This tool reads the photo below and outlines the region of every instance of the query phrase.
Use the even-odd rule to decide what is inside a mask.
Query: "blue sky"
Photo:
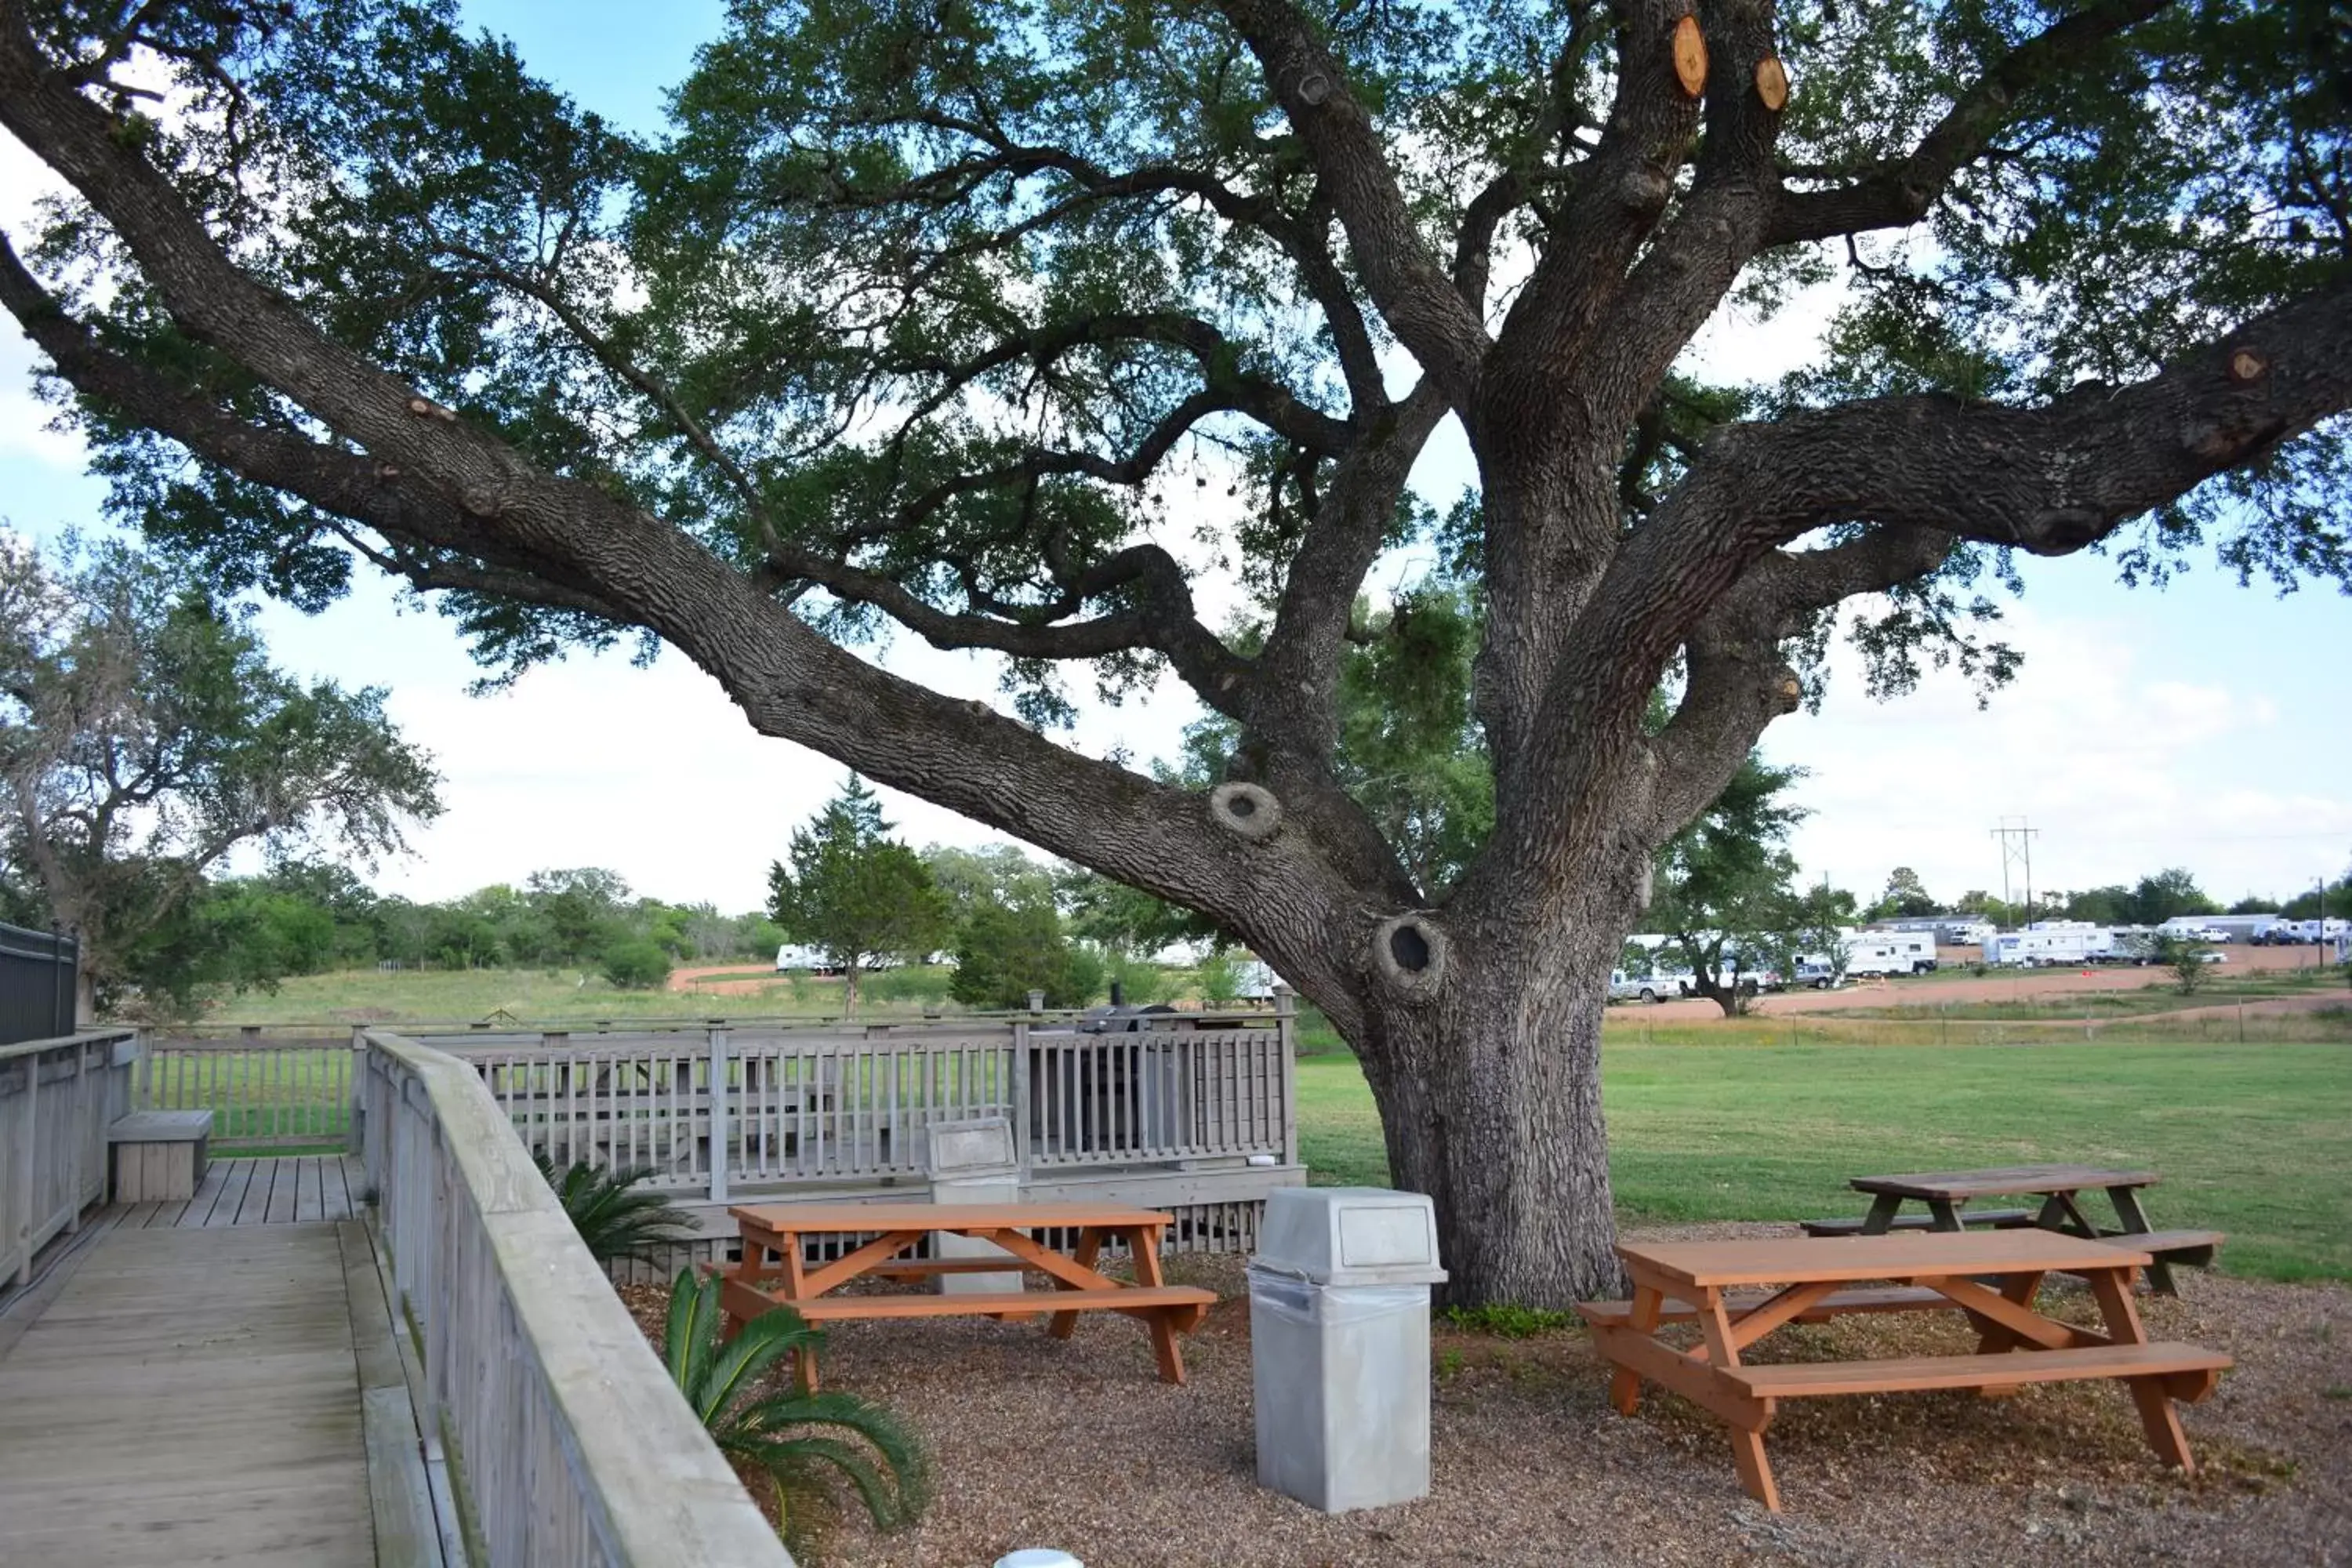
[[[1890,705],[1869,702],[1849,670],[1819,716],[1785,719],[1765,739],[1771,757],[1811,770],[1798,794],[1814,812],[1794,841],[1807,871],[1874,890],[1895,864],[1913,865],[1939,895],[2000,884],[2000,861],[1989,832],[2004,815],[2032,817],[2038,887],[2082,887],[2184,864],[2217,896],[2289,892],[2352,862],[2352,600],[2320,587],[2281,598],[2263,586],[2242,590],[2205,559],[2166,590],[2124,590],[2103,561],[2031,562],[2008,635],[2028,653],[2025,673],[1984,712],[1955,677]],[[640,671],[617,656],[577,660],[526,677],[514,691],[477,700],[463,689],[477,673],[439,616],[401,605],[385,584],[365,580],[351,600],[313,619],[271,606],[264,621],[279,662],[348,683],[386,686],[398,721],[437,754],[451,810],[376,880],[417,897],[442,897],[549,865],[611,865],[649,894],[751,908],[790,826],[833,791],[841,771],[825,758],[752,735],[715,684],[673,653]],[[722,6],[506,1],[466,5],[468,17],[511,36],[531,67],[619,123],[650,129]],[[0,519],[37,536],[96,519],[100,493],[70,440],[45,432],[28,390],[29,346],[0,327]],[[1701,339],[1700,363],[1714,375],[1770,377],[1807,355],[1826,303],[1817,298],[1767,323],[1726,315]],[[1089,752],[1166,753],[1194,709],[1172,687],[1117,710],[1087,710],[1076,739]],[[992,696],[994,674],[979,661],[901,644],[882,655],[890,667],[961,694]],[[970,841],[990,835],[922,802],[892,799],[903,833],[916,840]],[[0,136],[0,222],[17,223],[41,173]],[[1458,442],[1438,442],[1415,479],[1442,506],[1466,474]]]

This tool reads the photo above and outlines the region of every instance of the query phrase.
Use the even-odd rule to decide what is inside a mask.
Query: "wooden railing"
[[[1147,1033],[1087,1033],[1100,1022],[1071,1015],[1024,1015],[845,1025],[836,1020],[781,1020],[657,1026],[611,1024],[537,1029],[439,1026],[403,1034],[472,1064],[530,1148],[559,1162],[651,1169],[655,1185],[725,1201],[732,1187],[918,1177],[926,1172],[925,1127],[937,1121],[1002,1115],[1013,1122],[1016,1150],[1033,1171],[1189,1162],[1297,1163],[1293,1014],[1286,1005],[1270,1012],[1146,1015],[1115,1022],[1150,1026]],[[314,1025],[191,1030],[149,1037],[137,1087],[140,1109],[210,1109],[219,1152],[342,1147],[352,1098],[352,1039]]]
[[[927,1170],[926,1126],[935,1121],[1002,1115],[1013,1123],[1015,1152],[1031,1170],[1201,1162],[1297,1163],[1293,1017],[1286,1007],[1275,1014],[1144,1016],[1150,1032],[1091,1034],[1025,1018],[796,1028],[473,1032],[430,1037],[430,1043],[472,1064],[528,1147],[556,1161],[650,1170],[652,1184],[726,1200],[733,1185],[919,1176]]]
[[[131,1077],[137,1050],[136,1036],[130,1030],[102,1030],[0,1047],[0,1288],[28,1283],[36,1254],[54,1237],[79,1228],[83,1209],[104,1200],[107,1191],[108,1127],[131,1108]]]
[[[457,1477],[470,1526],[488,1568],[542,1563],[789,1568],[792,1560],[705,1432],[530,1163],[515,1131],[473,1068],[446,1054],[386,1033],[362,1036],[359,1135],[398,1297],[419,1340],[425,1374],[420,1424]]]
[[[268,1029],[251,1026],[150,1034],[136,1086],[139,1110],[208,1110],[214,1113],[212,1149],[220,1153],[340,1149],[345,1146],[351,1104],[352,1045],[350,1031],[328,1032],[312,1026]]]

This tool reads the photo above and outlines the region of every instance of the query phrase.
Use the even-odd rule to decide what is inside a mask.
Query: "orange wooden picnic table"
[[[730,1331],[775,1305],[790,1305],[809,1321],[982,1315],[1003,1320],[1045,1316],[1053,1337],[1068,1339],[1081,1310],[1114,1310],[1148,1324],[1163,1381],[1181,1384],[1186,1377],[1176,1335],[1195,1329],[1217,1298],[1212,1290],[1166,1284],[1159,1253],[1171,1217],[1168,1213],[1081,1203],[940,1205],[925,1203],[764,1205],[732,1207],[742,1238],[742,1258],[726,1274],[720,1297]],[[952,1293],[838,1293],[854,1281],[873,1279],[926,1281],[954,1273],[999,1272],[1033,1269],[1051,1279],[1053,1289]],[[921,1258],[905,1256],[931,1236],[970,1237],[994,1246],[997,1256]],[[1106,1244],[1124,1243],[1133,1262],[1133,1283],[1105,1276],[1096,1265]],[[812,1237],[862,1238],[835,1258],[810,1263],[806,1245]],[[1030,1233],[1063,1232],[1072,1243],[1066,1254]],[[816,1369],[805,1357],[799,1371],[806,1386],[815,1387]]]
[[[2200,1229],[2157,1231],[2150,1224],[2138,1194],[2160,1180],[2153,1171],[2047,1163],[1979,1169],[1854,1177],[1849,1185],[1874,1197],[1870,1212],[1859,1219],[1829,1219],[1802,1222],[1810,1235],[1880,1235],[1893,1229],[1926,1228],[1957,1232],[1969,1226],[2035,1226],[2082,1237],[2110,1238],[2152,1254],[2147,1277],[2152,1289],[2163,1294],[2177,1294],[2168,1263],[2207,1264],[2226,1237],[2221,1232]],[[2118,1221],[2113,1227],[2095,1224],[2077,1201],[2090,1189],[2102,1189]],[[1966,1205],[1976,1197],[2021,1195],[2042,1199],[2039,1209],[1970,1210]],[[1917,1201],[1929,1210],[1925,1216],[1900,1213],[1906,1201]]]
[[[1643,1378],[1683,1395],[1728,1424],[1737,1468],[1745,1489],[1776,1512],[1780,1502],[1761,1440],[1780,1399],[1942,1389],[2006,1394],[2027,1383],[2118,1377],[2126,1382],[2151,1444],[2166,1462],[2193,1471],[2193,1462],[2172,1402],[2206,1398],[2231,1358],[2190,1345],[2149,1342],[2132,1299],[2133,1274],[2151,1262],[2148,1253],[2120,1244],[2022,1227],[2010,1230],[1624,1245],[1618,1247],[1636,1287],[1632,1301],[1582,1304],[1600,1354],[1615,1364],[1612,1399],[1622,1414],[1634,1413]],[[1963,1310],[1980,1333],[1974,1353],[1841,1362],[1752,1364],[1741,1353],[1791,1321],[1821,1321],[1847,1311]],[[2088,1282],[2104,1319],[2104,1332],[2078,1328],[2048,1318],[2032,1305],[2044,1277],[2061,1271]],[[1686,1349],[1659,1336],[1661,1326],[1696,1321],[1703,1342]],[[1727,1296],[1727,1290],[1770,1287],[1763,1295]],[[1852,1289],[1888,1281],[1893,1289]]]

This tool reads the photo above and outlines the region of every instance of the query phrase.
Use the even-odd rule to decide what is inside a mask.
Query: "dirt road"
[[[673,969],[666,987],[671,992],[729,994],[753,994],[784,980],[771,964],[741,963]]]
[[[1799,991],[1768,996],[1759,1005],[1765,1013],[1790,1014],[2002,1002],[2043,1003],[2090,993],[2137,990],[2172,983],[2169,973],[2161,968],[2099,967],[2021,970],[1976,977],[1963,969],[1907,981],[1863,981],[1835,991]],[[2280,948],[2232,945],[2225,949],[2228,962],[2213,967],[2217,974],[2238,974],[2312,967],[2323,950],[2315,947]],[[1660,1020],[1705,1019],[1722,1016],[1713,1002],[1695,999],[1658,1004],[1642,1011]],[[2306,999],[2293,998],[2294,1006],[2272,1007],[2261,1003],[2248,1003],[2250,1011],[2299,1011]],[[2330,992],[2307,1002],[2313,1008],[2342,1002],[2345,996]],[[1966,957],[1945,956],[1948,964],[1973,960],[1973,950],[1958,950]]]

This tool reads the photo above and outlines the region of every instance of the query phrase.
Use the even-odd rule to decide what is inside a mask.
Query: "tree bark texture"
[[[1462,964],[1442,997],[1425,1005],[1381,1005],[1359,1048],[1381,1112],[1393,1182],[1434,1200],[1449,1277],[1440,1299],[1467,1304],[1501,1301],[1551,1308],[1622,1294],[1601,1090],[1601,1037],[1610,966],[1581,950],[1598,943],[1547,943],[1541,952],[1486,952]]]

